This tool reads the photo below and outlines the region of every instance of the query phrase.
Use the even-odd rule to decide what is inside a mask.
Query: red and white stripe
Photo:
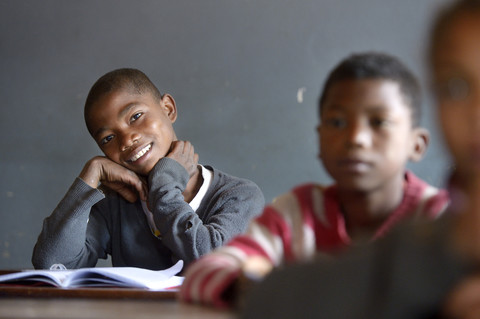
[[[236,237],[225,246],[219,248],[195,262],[187,269],[184,282],[179,295],[184,301],[210,304],[219,307],[229,307],[228,301],[222,299],[222,294],[238,277],[249,258],[260,256],[271,262],[273,267],[285,263],[308,259],[320,252],[337,252],[340,248],[348,246],[351,240],[347,233],[344,219],[337,199],[335,186],[327,187],[311,184],[298,187],[274,200],[270,205],[265,207],[262,215],[252,221],[246,233]],[[406,218],[422,216],[432,218],[439,216],[445,209],[448,203],[448,194],[425,183],[407,171],[404,200],[379,228],[373,239],[381,237],[400,221]]]

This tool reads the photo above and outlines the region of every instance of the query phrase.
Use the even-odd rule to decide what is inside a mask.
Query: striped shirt
[[[236,237],[226,245],[199,259],[187,269],[180,296],[185,301],[209,304],[219,307],[230,306],[222,295],[235,281],[248,261],[260,256],[274,267],[284,263],[307,260],[319,252],[331,254],[336,254],[353,243],[347,231],[344,215],[341,211],[335,185],[327,187],[315,184],[306,184],[294,188],[291,192],[281,195],[265,208],[262,215],[252,221],[246,233]],[[406,172],[405,177],[404,195],[401,203],[378,228],[369,240],[375,240],[383,236],[401,220],[416,218],[436,218],[443,212],[448,204],[448,193],[427,184],[410,172]]]

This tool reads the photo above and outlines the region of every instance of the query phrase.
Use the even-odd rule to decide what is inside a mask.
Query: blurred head
[[[367,53],[354,54],[341,61],[330,73],[325,83],[319,99],[319,112],[321,116],[324,103],[330,89],[335,83],[346,80],[355,80],[370,79],[389,80],[398,84],[402,97],[405,101],[405,105],[410,108],[412,119],[412,126],[419,126],[421,118],[421,90],[417,78],[398,58],[384,53],[374,52],[365,52]]]
[[[329,75],[319,101],[320,124],[318,130],[320,145],[320,157],[326,169],[340,188],[356,191],[368,192],[385,186],[389,183],[397,183],[403,185],[405,166],[409,160],[417,161],[421,159],[428,144],[429,136],[426,130],[418,126],[420,110],[420,91],[416,78],[397,58],[382,53],[366,53],[351,56],[341,62]]]
[[[103,152],[109,159],[141,175],[146,176],[157,162],[168,153],[172,142],[177,139],[172,124],[176,121],[177,114],[175,102],[171,96],[167,94],[162,96],[158,90],[144,73],[135,69],[118,69],[106,74],[96,81],[89,93],[85,105],[84,115],[88,130]]]
[[[438,16],[433,25],[429,54],[433,91],[436,99],[441,128],[455,164],[457,176],[465,180],[480,174],[480,0],[462,0],[454,3],[443,10]]]

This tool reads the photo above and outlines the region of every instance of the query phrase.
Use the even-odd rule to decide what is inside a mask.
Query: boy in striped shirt
[[[275,199],[249,227],[246,234],[235,237],[229,244],[203,257],[188,268],[180,296],[185,301],[209,304],[220,307],[231,306],[235,301],[243,276],[260,278],[272,268],[287,263],[304,261],[319,253],[325,253],[332,256],[341,252],[348,246],[366,243],[381,237],[400,221],[417,217],[434,219],[440,215],[447,206],[448,198],[446,192],[429,185],[405,169],[408,161],[419,161],[425,152],[429,141],[428,131],[420,126],[420,89],[415,76],[395,57],[380,53],[363,53],[350,56],[341,62],[329,75],[319,100],[320,123],[317,129],[320,146],[320,159],[335,183],[329,186],[314,184],[301,185]]]

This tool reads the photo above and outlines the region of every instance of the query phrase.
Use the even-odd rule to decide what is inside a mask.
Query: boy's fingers
[[[138,197],[137,193],[132,191],[127,188],[123,188],[117,191],[125,200],[126,200],[132,203],[136,202]]]
[[[136,190],[137,194],[139,195],[142,200],[146,200],[147,193],[146,189],[146,185],[144,181],[137,175],[134,173],[128,170],[129,174],[124,176],[125,180],[123,182],[127,185],[131,187]]]
[[[129,185],[118,182],[108,182],[108,181],[103,183],[103,185],[118,193],[119,194],[128,201],[132,203],[136,201],[138,197],[138,193],[132,188]]]
[[[186,147],[188,151],[189,156],[192,157],[195,155],[194,149],[193,145],[189,142],[187,142]]]
[[[139,176],[139,178],[141,181],[141,186],[142,190],[143,191],[139,192],[140,198],[141,200],[146,201],[147,201],[148,191],[148,183],[146,179],[142,177]]]
[[[195,152],[194,147],[189,141],[174,141],[171,147],[171,151],[166,156],[175,160],[183,166],[188,172],[191,177],[196,173],[199,157]]]
[[[170,148],[170,153],[178,152],[182,152],[183,150],[184,145],[183,141],[177,140],[178,141],[173,141]]]
[[[184,162],[188,158],[190,149],[189,142],[181,141],[174,141],[172,144],[171,149],[167,156],[168,157],[172,158],[180,162]]]
[[[106,162],[103,166],[103,170],[101,183],[105,184],[106,186],[111,188],[118,193],[127,200],[131,202],[135,202],[140,195],[141,200],[146,200],[147,194],[145,183],[137,174],[130,170],[124,167],[112,162]]]

